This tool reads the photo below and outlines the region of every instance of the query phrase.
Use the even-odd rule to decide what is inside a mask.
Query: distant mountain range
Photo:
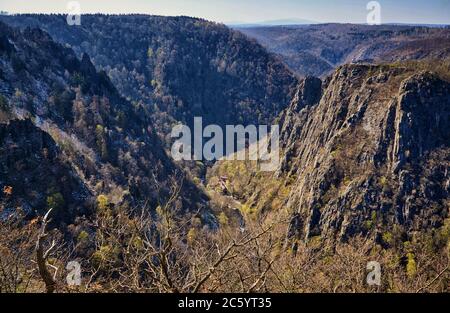
[[[226,25],[235,28],[251,27],[270,26],[275,26],[296,25],[305,25],[318,24],[318,22],[310,20],[302,19],[279,19],[277,20],[271,20],[252,23],[238,22],[234,22],[226,23]]]
[[[281,26],[294,26],[298,25],[301,26],[305,25],[324,24],[336,24],[333,22],[322,22],[304,19],[299,19],[294,18],[290,19],[283,19],[271,20],[256,22],[247,22],[237,21],[224,23],[228,26],[234,28],[260,27]],[[450,26],[447,24],[419,23],[411,23],[394,22],[390,23],[384,23],[381,25],[400,26],[410,26],[423,27],[440,28],[444,28]],[[368,25],[365,23],[351,23],[354,25]],[[346,24],[345,22],[341,24]]]

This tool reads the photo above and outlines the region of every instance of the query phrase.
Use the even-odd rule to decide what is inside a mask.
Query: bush
[[[50,196],[47,197],[47,207],[48,209],[52,209],[56,212],[60,212],[64,207],[65,206],[65,202],[64,198],[61,193],[57,192],[59,193],[55,193]]]
[[[257,213],[256,209],[246,204],[244,204],[243,206],[242,204],[241,211],[246,215],[253,215]]]
[[[195,241],[198,235],[197,230],[195,228],[191,228],[188,233],[187,236],[188,243],[191,244]]]
[[[417,272],[417,265],[415,259],[415,255],[412,253],[408,253],[407,256],[407,264],[406,268],[407,276],[412,279],[413,278],[414,278]]]
[[[218,218],[219,222],[222,226],[225,226],[229,224],[229,219],[225,213],[223,211],[219,216]]]
[[[385,232],[382,236],[383,242],[390,245],[393,243],[393,237],[392,233],[388,232]]]
[[[99,248],[92,256],[92,262],[95,267],[99,269],[105,270],[108,264],[114,265],[119,263],[119,260],[120,250],[109,245],[104,245]]]
[[[97,198],[97,208],[100,212],[104,212],[108,210],[109,208],[109,201],[107,197],[108,196],[103,195],[99,195]]]
[[[77,237],[77,241],[80,243],[86,242],[89,238],[89,234],[85,231],[81,231],[79,235]]]

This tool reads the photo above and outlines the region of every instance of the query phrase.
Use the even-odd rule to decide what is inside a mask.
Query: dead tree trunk
[[[38,237],[35,250],[36,250],[36,256],[38,267],[39,273],[41,277],[45,284],[47,293],[53,293],[56,288],[56,282],[54,278],[51,274],[47,266],[47,259],[52,250],[55,248],[55,242],[53,241],[51,247],[44,252],[44,241],[47,236],[46,229],[47,225],[49,222],[48,218],[53,209],[50,209],[44,217],[42,223],[41,229]]]

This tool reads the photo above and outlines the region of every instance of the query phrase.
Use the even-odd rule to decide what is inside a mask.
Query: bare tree
[[[57,268],[55,268],[55,273],[53,276],[50,272],[48,268],[47,260],[51,252],[55,249],[56,245],[56,241],[52,240],[51,246],[45,251],[44,250],[45,239],[49,236],[46,231],[47,226],[50,221],[48,218],[52,211],[52,209],[50,209],[43,218],[41,228],[37,239],[35,251],[36,251],[36,259],[40,276],[45,284],[47,293],[53,293],[56,288],[56,278]]]

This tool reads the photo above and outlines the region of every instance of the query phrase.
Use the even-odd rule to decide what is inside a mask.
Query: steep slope
[[[285,208],[292,217],[287,237],[305,240],[320,238],[327,241],[346,240],[357,235],[366,235],[386,244],[394,238],[404,238],[416,232],[436,229],[442,226],[449,213],[450,125],[450,83],[432,72],[417,70],[418,66],[410,67],[405,64],[376,66],[360,65],[346,65],[341,67],[331,76],[322,82],[318,78],[308,77],[303,80],[290,107],[280,116],[282,157],[278,171],[274,174],[257,172],[251,164],[223,162],[216,165],[209,177],[210,188],[214,188],[215,176],[229,177],[228,190],[243,203],[242,213],[268,217],[283,214]]]
[[[49,135],[38,128],[29,120],[14,120],[7,124],[0,124],[0,164],[1,170],[0,188],[2,192],[0,196],[0,214],[4,217],[15,214],[19,210],[27,216],[32,218],[36,213],[43,214],[49,205],[53,207],[55,220],[72,223],[75,217],[89,214],[93,206],[90,202],[92,194],[79,178],[68,162],[62,159],[62,155],[57,145]]]
[[[343,64],[353,62],[367,62],[374,63],[426,59],[439,59],[448,58],[450,54],[450,30],[446,28],[432,28],[420,26],[409,26],[385,25],[377,26],[342,24],[322,24],[321,25],[293,26],[261,27],[238,29],[250,37],[256,39],[270,51],[279,54],[286,64],[293,70],[301,76],[310,75],[321,76],[329,74],[337,67]]]
[[[94,196],[104,194],[113,203],[126,203],[131,206],[146,204],[154,208],[170,194],[171,181],[178,178],[180,171],[165,154],[163,146],[157,137],[151,122],[150,115],[145,107],[131,103],[121,97],[104,72],[98,73],[85,53],[80,61],[72,50],[54,42],[49,35],[38,29],[27,29],[19,31],[0,23],[0,85],[3,122],[16,119],[31,118],[37,126],[50,135],[60,148],[60,152],[57,157],[68,161],[78,177]],[[178,210],[195,211],[203,207],[202,194],[187,180],[182,189],[181,200],[177,206]],[[11,173],[15,170],[12,164],[8,163],[4,171]],[[35,193],[51,185],[35,185]],[[30,127],[30,137],[34,130]],[[64,199],[66,203],[71,199]]]
[[[16,16],[3,16],[2,20],[10,24],[23,27],[29,25],[38,26],[47,31],[55,40],[71,46],[78,54],[89,53],[96,67],[104,70],[121,93],[133,101],[144,103],[154,109],[155,123],[161,127],[163,136],[167,136],[174,121],[192,122],[193,116],[203,116],[205,123],[222,125],[242,123],[247,124],[268,123],[274,118],[288,105],[297,81],[284,65],[268,53],[260,45],[238,32],[221,25],[198,19],[183,17],[164,17],[140,15],[83,15],[81,26],[68,26],[64,15],[20,15]]]
[[[429,72],[419,72],[399,67],[343,66],[333,75],[324,90],[320,102],[312,107],[308,106],[298,112],[299,102],[295,100],[282,119],[283,133],[291,136],[284,138],[283,144],[287,149],[278,176],[289,173],[298,177],[291,190],[287,203],[299,216],[303,225],[299,227],[300,233],[308,238],[316,236],[345,239],[358,233],[376,232],[380,237],[383,232],[392,232],[395,224],[409,232],[440,227],[448,214],[449,196],[450,90],[450,84]]]

